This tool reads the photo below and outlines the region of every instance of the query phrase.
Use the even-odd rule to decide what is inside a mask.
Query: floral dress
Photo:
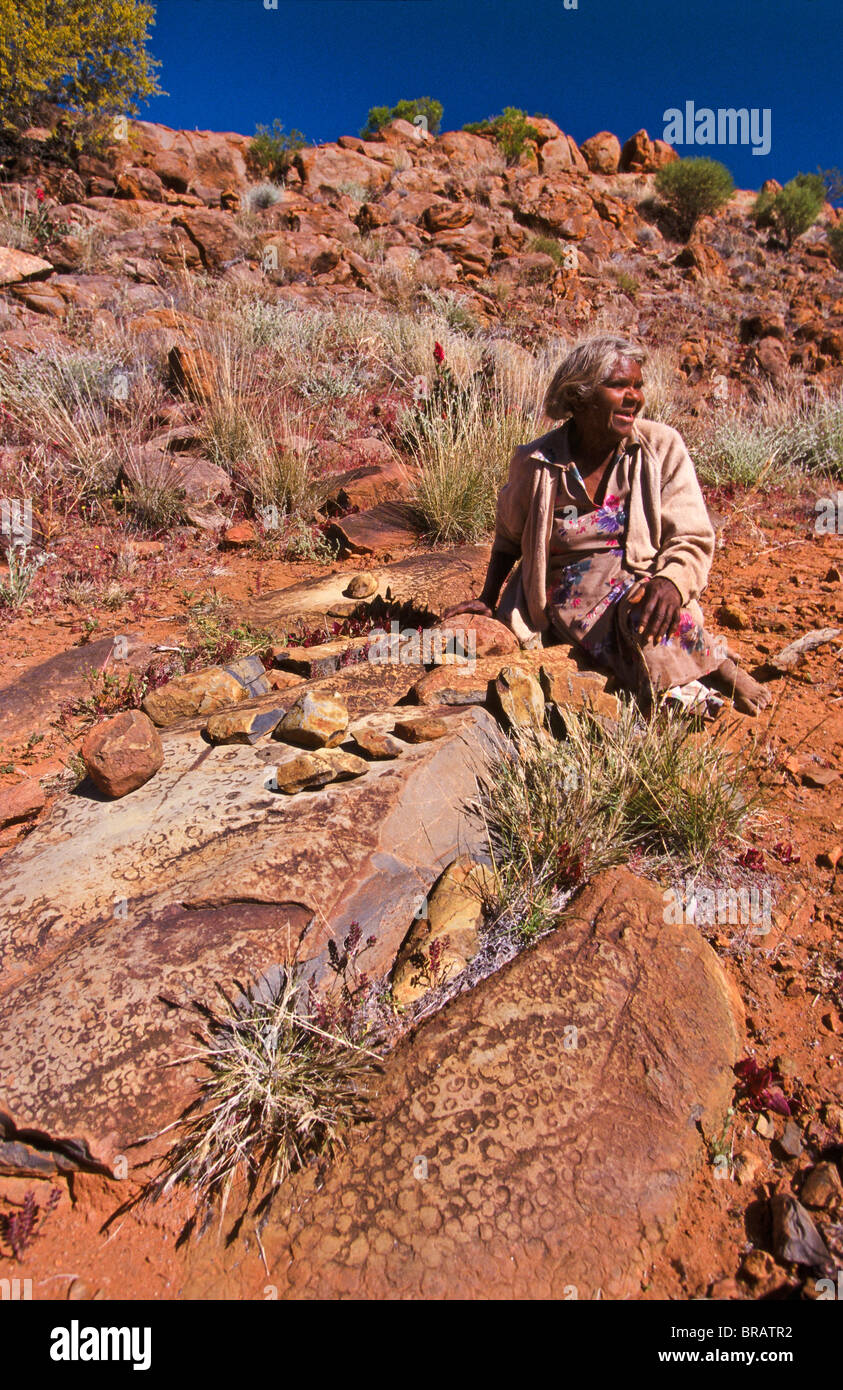
[[[655,644],[650,640],[643,646],[637,641],[637,598],[645,584],[624,567],[624,540],[627,522],[625,481],[619,469],[619,452],[608,468],[593,503],[574,462],[560,469],[553,527],[549,548],[547,584],[549,617],[554,630],[566,640],[576,642],[597,664],[612,669],[620,685],[639,693],[667,692],[686,705],[721,704],[698,680],[718,667],[726,654],[702,626],[702,615],[696,603],[680,611],[677,632]]]

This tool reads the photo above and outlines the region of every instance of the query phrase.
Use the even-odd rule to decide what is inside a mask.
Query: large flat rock
[[[402,501],[388,500],[366,510],[331,523],[327,534],[338,540],[344,553],[361,554],[389,554],[416,546],[424,532],[424,519],[410,504]]]
[[[712,950],[693,927],[664,924],[662,891],[624,869],[602,875],[575,900],[558,929],[421,1027],[392,1053],[376,1094],[374,1119],[330,1167],[295,1174],[261,1234],[270,1274],[238,1245],[195,1246],[185,1297],[261,1297],[270,1282],[284,1299],[636,1298],[647,1269],[669,1234],[704,1149],[698,1125],[718,1124],[729,1103],[743,1025],[741,1005]]]
[[[99,674],[119,675],[124,681],[132,671],[139,672],[145,669],[153,653],[153,648],[133,633],[124,638],[106,637],[62,652],[31,668],[0,689],[0,744],[12,745],[25,740],[31,733],[44,732],[44,726],[57,717],[65,703],[93,693]]]
[[[447,608],[465,599],[475,597],[482,586],[490,553],[488,546],[477,545],[430,552],[420,552],[375,570],[379,583],[377,597],[399,607],[411,608],[433,621],[439,619]],[[280,634],[294,629],[296,625],[313,625],[326,616],[331,608],[348,600],[344,591],[357,571],[342,568],[319,581],[304,581],[284,589],[267,592],[242,609],[238,615],[241,619]]]
[[[96,1157],[107,1160],[143,1135],[175,1118],[191,1084],[187,1068],[165,1065],[190,1051],[196,1019],[190,1001],[217,999],[216,988],[259,976],[290,956],[303,930],[299,957],[318,975],[326,970],[327,944],[356,920],[378,940],[366,963],[375,974],[387,971],[426,891],[456,854],[479,849],[479,828],[464,808],[476,791],[475,776],[501,736],[487,712],[472,708],[452,716],[452,731],[436,741],[410,747],[395,761],[372,763],[364,776],[288,797],[269,787],[271,769],[299,752],[278,742],[210,747],[191,728],[164,738],[165,764],[153,780],[121,800],[107,802],[83,786],[58,801],[47,820],[5,857],[0,900],[0,1111],[9,1112],[18,1127],[82,1141]]]

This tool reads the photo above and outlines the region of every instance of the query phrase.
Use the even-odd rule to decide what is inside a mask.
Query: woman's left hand
[[[638,619],[638,639],[643,645],[651,636],[655,645],[665,637],[672,635],[677,626],[681,605],[681,597],[675,585],[667,578],[656,576],[647,583],[642,591]]]

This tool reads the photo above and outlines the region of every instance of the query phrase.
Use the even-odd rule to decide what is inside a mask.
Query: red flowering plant
[[[790,1116],[792,1112],[791,1106],[781,1089],[782,1079],[774,1065],[762,1067],[750,1056],[734,1064],[733,1070],[739,1081],[736,1098],[739,1104],[743,1103],[752,1111],[759,1112],[770,1110],[785,1116]]]
[[[326,991],[317,990],[314,976],[307,984],[309,1009],[312,1019],[325,1034],[337,1036],[352,1043],[359,1043],[367,1032],[368,1024],[366,1004],[373,985],[369,973],[360,969],[359,957],[377,944],[377,938],[371,934],[364,940],[359,922],[352,921],[340,948],[332,938],[328,942],[328,966],[336,978],[332,987]]]
[[[736,861],[739,866],[748,870],[756,872],[760,872],[764,870],[765,864],[765,857],[763,851],[753,848],[748,848]]]
[[[434,372],[432,382],[423,377],[416,378],[413,391],[414,409],[409,419],[403,422],[398,434],[398,441],[402,446],[411,450],[417,447],[428,435],[431,422],[440,419],[447,419],[451,410],[461,404],[469,405],[473,385],[461,387],[446,361],[444,347],[436,340],[433,349]]]

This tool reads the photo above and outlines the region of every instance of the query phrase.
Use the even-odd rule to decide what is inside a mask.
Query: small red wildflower
[[[764,869],[765,860],[763,851],[749,847],[744,854],[737,859],[738,865],[749,870],[760,871]]]
[[[444,350],[439,342],[437,340],[434,345],[433,353],[435,362],[440,366],[444,361],[444,356],[445,358]]]
[[[801,856],[794,852],[791,842],[777,842],[773,847],[773,853],[783,864],[796,864],[800,862]]]
[[[733,1065],[733,1071],[739,1080],[738,1099],[746,1102],[751,1110],[758,1112],[768,1109],[785,1116],[790,1116],[792,1112],[791,1106],[780,1088],[781,1079],[775,1066],[761,1068],[753,1058],[748,1057]]]
[[[39,203],[44,201],[45,197],[44,189],[39,187],[36,190],[35,196]]]

